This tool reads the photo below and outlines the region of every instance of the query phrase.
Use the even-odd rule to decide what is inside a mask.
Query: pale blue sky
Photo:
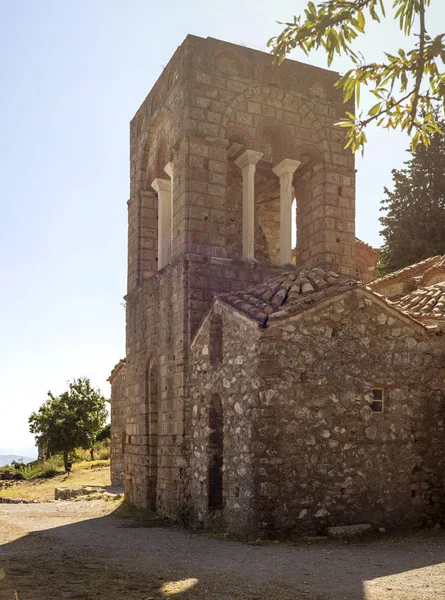
[[[0,299],[0,360],[2,376],[0,407],[0,450],[32,446],[33,439],[28,432],[27,418],[46,398],[47,389],[60,394],[71,377],[87,376],[109,396],[107,378],[113,365],[124,355],[124,311],[121,305],[126,285],[126,201],[128,197],[128,123],[178,45],[188,33],[217,38],[263,50],[269,37],[280,30],[274,21],[287,19],[307,5],[304,0],[225,0],[222,4],[205,0],[158,2],[139,0],[0,0],[2,17],[0,24],[0,117],[1,235],[0,276],[3,284]],[[391,185],[390,170],[406,161],[406,139],[394,133],[371,132],[364,160],[358,160],[357,235],[366,241],[379,246],[379,203],[384,185]],[[367,57],[374,59],[383,42],[394,49],[406,43],[391,20],[379,29],[375,25],[360,46]],[[429,23],[443,24],[445,13],[443,0],[434,0]],[[326,67],[324,55],[312,56],[307,62]],[[338,59],[332,68],[342,71],[348,65]]]

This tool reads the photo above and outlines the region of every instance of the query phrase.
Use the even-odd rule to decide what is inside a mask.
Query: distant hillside
[[[6,465],[10,464],[13,461],[21,460],[25,463],[31,462],[35,460],[35,459],[27,457],[16,455],[10,454],[8,455],[0,455],[0,467]]]

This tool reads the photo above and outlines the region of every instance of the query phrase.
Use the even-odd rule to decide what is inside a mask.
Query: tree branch
[[[420,87],[422,81],[425,63],[424,48],[425,50],[425,36],[426,32],[425,21],[425,0],[419,0],[420,31],[419,36],[419,62],[417,70],[413,101],[411,109],[411,123],[408,131],[410,134],[416,118]]]

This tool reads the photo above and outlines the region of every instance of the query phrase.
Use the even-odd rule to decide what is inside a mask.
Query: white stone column
[[[174,163],[171,161],[165,165],[164,170],[170,178],[171,188],[171,204],[170,211],[171,219],[170,228],[171,232],[170,237],[170,251],[169,258],[171,258],[172,251],[173,237],[174,237],[173,232],[174,232],[173,225],[173,219],[174,209],[173,205],[174,185]]]
[[[152,186],[158,194],[158,271],[170,262],[171,250],[171,182],[169,179],[157,178],[152,182]]]
[[[289,159],[284,159],[271,170],[279,177],[280,183],[280,265],[291,263],[292,255],[291,241],[292,239],[292,203],[293,199],[292,184],[293,174],[300,165],[300,161]]]
[[[260,160],[263,154],[252,150],[246,150],[235,160],[235,164],[242,170],[243,184],[243,215],[242,232],[243,254],[243,259],[254,259],[254,254],[255,215],[255,191],[254,187],[255,181],[255,171],[257,162]]]

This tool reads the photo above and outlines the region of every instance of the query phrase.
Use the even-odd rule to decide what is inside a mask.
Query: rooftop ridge
[[[429,257],[423,260],[388,274],[376,279],[368,284],[371,288],[385,282],[403,275],[407,274],[411,271],[415,271],[431,263],[431,266],[440,259],[443,259],[444,257],[440,255],[436,255],[438,256]]]
[[[341,290],[358,285],[357,281],[348,277],[316,267],[290,270],[271,278],[264,283],[251,286],[244,290],[216,295],[217,299],[233,307],[266,328],[268,319],[283,312],[288,308],[293,312],[298,312],[298,309],[306,307],[314,301],[314,296],[326,297]]]

